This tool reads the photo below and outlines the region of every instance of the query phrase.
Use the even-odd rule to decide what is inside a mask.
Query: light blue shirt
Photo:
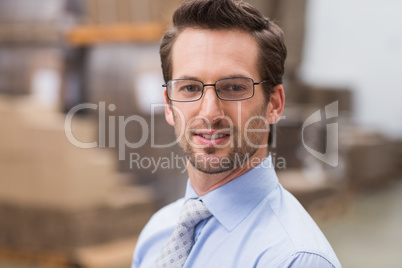
[[[281,267],[314,268],[340,268],[341,266],[329,243],[315,223],[296,199],[280,185],[272,164],[269,156],[261,164],[235,179],[201,197],[198,197],[188,181],[185,197],[159,210],[150,220],[143,230],[139,237],[134,254],[132,268],[149,268],[154,267],[155,260],[174,229],[184,202],[189,198],[200,198],[211,212],[213,216],[201,222],[195,230],[195,243],[184,265],[188,268],[246,268],[250,267],[273,268]]]

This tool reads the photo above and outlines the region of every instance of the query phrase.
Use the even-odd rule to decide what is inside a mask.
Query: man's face
[[[256,85],[254,96],[250,99],[239,101],[226,101],[218,98],[213,86],[204,87],[204,95],[200,100],[193,102],[172,102],[174,109],[166,108],[166,116],[168,123],[175,126],[175,133],[179,139],[179,143],[193,167],[205,173],[213,174],[232,170],[253,155],[262,158],[266,156],[267,150],[266,145],[268,137],[267,104],[262,85]],[[174,45],[172,55],[173,79],[195,79],[201,81],[205,84],[214,84],[217,80],[230,77],[246,77],[251,78],[256,82],[262,81],[257,68],[258,44],[250,34],[241,31],[186,29],[179,36]]]

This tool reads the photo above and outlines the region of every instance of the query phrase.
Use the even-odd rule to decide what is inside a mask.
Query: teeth
[[[217,139],[221,138],[225,136],[225,134],[216,134],[212,135],[203,134],[199,135],[203,137],[203,138],[210,139],[210,140],[213,139]]]

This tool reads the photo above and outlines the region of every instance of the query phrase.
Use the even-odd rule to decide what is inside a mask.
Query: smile
[[[211,134],[213,135],[207,134],[195,134],[198,135],[203,138],[211,140],[214,140],[223,138],[230,135],[226,134],[220,133],[215,133],[217,134]]]
[[[205,146],[213,146],[213,147],[220,144],[225,144],[230,136],[230,133],[226,133],[218,130],[198,130],[193,133],[193,134],[197,139],[198,143]]]

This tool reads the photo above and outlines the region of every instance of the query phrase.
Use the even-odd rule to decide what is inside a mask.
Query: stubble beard
[[[238,127],[233,126],[232,134],[233,136],[233,143],[229,143],[229,151],[218,159],[214,154],[220,150],[228,150],[225,148],[208,147],[202,148],[202,152],[196,152],[189,142],[187,140],[190,136],[184,134],[178,145],[183,149],[186,157],[194,168],[206,174],[217,174],[232,170],[241,166],[256,153],[259,148],[255,145],[261,145],[265,134],[264,132],[249,132],[248,139],[247,142],[244,136],[244,131],[239,131]],[[263,129],[267,125],[261,120],[252,120],[248,126],[248,130],[255,129]],[[173,113],[175,124],[175,131],[176,137],[179,137],[181,133],[179,117],[174,110]],[[250,117],[256,116],[265,117],[268,104],[263,106],[263,107],[254,111]],[[224,128],[222,120],[212,125],[211,128],[218,130]],[[199,128],[203,128],[205,126],[198,126]],[[241,140],[239,145],[239,135]]]

